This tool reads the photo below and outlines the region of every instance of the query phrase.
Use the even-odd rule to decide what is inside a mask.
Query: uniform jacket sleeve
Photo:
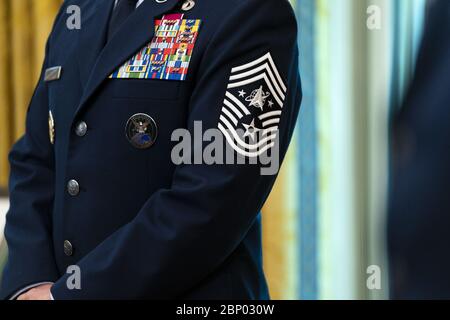
[[[270,192],[276,176],[262,176],[259,165],[180,165],[176,170],[171,188],[154,193],[133,221],[118,230],[82,259],[78,265],[81,271],[81,290],[68,290],[66,284],[68,274],[56,282],[52,289],[54,299],[135,299],[143,298],[168,299],[180,297],[214,271],[237,247],[255,220]],[[280,158],[285,155],[296,121],[301,98],[298,70],[297,25],[292,9],[287,1],[271,0],[263,1],[249,0],[240,2],[223,21],[210,42],[197,73],[196,83],[189,106],[189,121],[186,126],[193,133],[195,121],[202,121],[203,129],[217,128],[230,74],[232,68],[249,62],[270,52],[288,89],[280,125]],[[239,24],[239,32],[235,31]]]
[[[26,133],[13,147],[9,155],[10,169],[9,191],[10,195],[10,208],[6,216],[5,235],[8,246],[8,260],[3,273],[0,294],[0,298],[7,298],[25,287],[38,283],[56,281],[59,277],[54,256],[51,232],[51,217],[54,195],[54,150],[50,142],[48,122],[49,110],[46,84],[44,80],[44,72],[47,67],[47,57],[43,65],[42,73],[28,109],[26,124]]]

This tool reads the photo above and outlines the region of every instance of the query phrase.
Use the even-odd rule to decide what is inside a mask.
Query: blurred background
[[[386,259],[385,229],[388,182],[388,123],[393,110],[400,105],[412,75],[422,32],[426,0],[291,0],[300,24],[299,42],[304,98],[296,134],[276,185],[263,211],[265,268],[273,299],[388,299],[388,273]],[[43,60],[45,43],[61,0],[0,0],[0,234],[3,235],[4,217],[8,208],[7,189],[8,171],[7,154],[12,144],[24,131],[25,115]],[[366,286],[368,266],[379,266],[381,287],[371,290]],[[0,272],[6,256],[6,244],[0,236]]]

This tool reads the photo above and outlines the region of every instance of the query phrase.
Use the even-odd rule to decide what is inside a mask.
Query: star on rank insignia
[[[189,67],[201,25],[201,20],[197,19],[183,19],[184,14],[168,14],[155,22],[155,35],[151,42],[144,47],[134,56],[110,76],[110,78],[121,79],[153,79],[183,81],[187,78]]]
[[[48,123],[49,131],[49,139],[51,144],[53,145],[55,142],[55,125],[54,118],[52,112],[53,111],[49,111]]]
[[[286,98],[287,88],[269,52],[258,59],[232,69],[219,120],[218,127],[231,147],[240,155],[251,158],[259,156],[268,150],[274,148],[282,113],[284,102]]]
[[[250,136],[253,139],[251,140],[255,140],[255,135],[262,129],[260,129],[255,126],[255,120],[254,118],[250,124],[243,124],[246,130],[244,134],[244,137]]]

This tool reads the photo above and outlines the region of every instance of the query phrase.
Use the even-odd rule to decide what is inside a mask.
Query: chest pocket
[[[180,93],[181,81],[175,81],[151,79],[110,79],[113,87],[113,97],[123,99],[137,99],[158,100],[162,101],[177,100],[180,98]]]

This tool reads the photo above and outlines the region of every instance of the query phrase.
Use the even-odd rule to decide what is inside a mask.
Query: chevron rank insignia
[[[253,158],[259,156],[268,150],[274,147],[287,90],[286,86],[272,58],[271,53],[267,54],[249,63],[232,69],[218,125],[219,129],[225,137],[229,145],[241,156]]]
[[[201,24],[201,20],[195,19],[183,19],[184,14],[170,14],[163,16],[163,19],[155,21],[155,35],[151,42],[143,48],[134,56],[110,76],[110,78],[123,79],[150,79],[173,80],[183,81],[186,80],[193,52],[196,42]]]

